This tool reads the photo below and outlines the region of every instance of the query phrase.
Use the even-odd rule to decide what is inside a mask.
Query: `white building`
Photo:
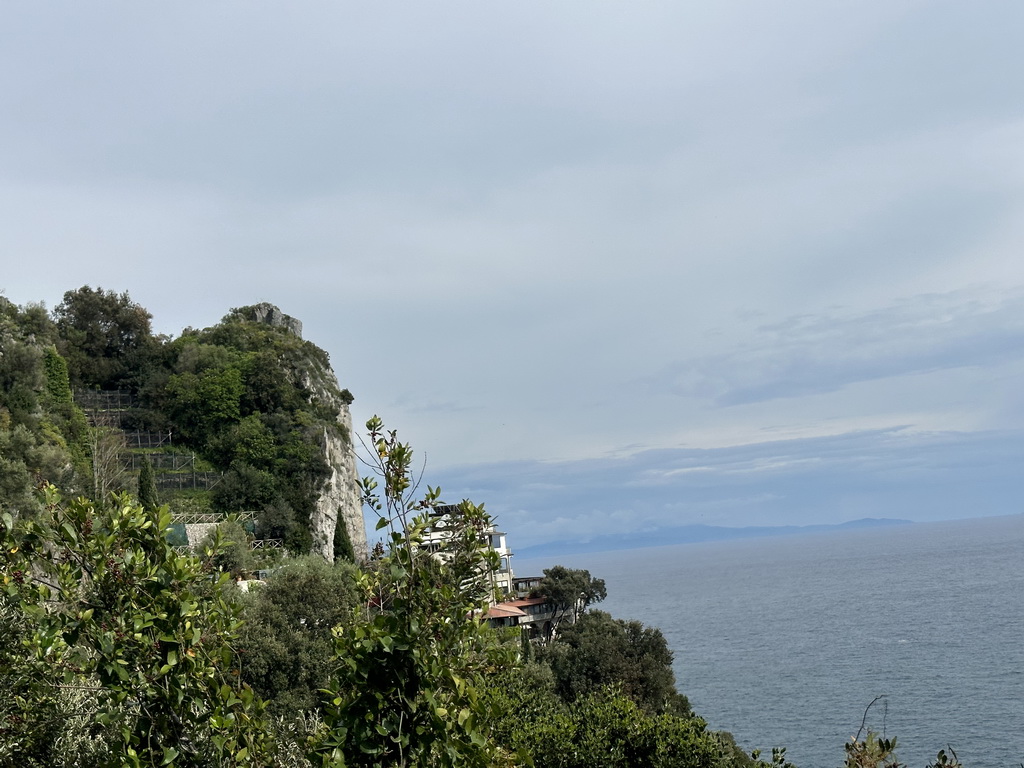
[[[513,581],[514,577],[511,561],[513,554],[509,549],[507,543],[507,533],[498,530],[493,524],[482,534],[488,547],[497,553],[500,563],[497,569],[486,574],[495,592],[501,596],[510,596],[514,594]],[[443,558],[445,549],[452,535],[448,524],[451,516],[458,511],[458,505],[437,505],[431,510],[432,523],[425,533],[420,546],[425,549]]]

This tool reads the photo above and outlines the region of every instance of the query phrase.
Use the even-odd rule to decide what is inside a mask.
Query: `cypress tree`
[[[340,507],[338,511],[338,517],[334,537],[334,557],[335,561],[342,560],[350,562],[355,562],[355,555]]]
[[[160,506],[152,463],[148,456],[144,456],[138,479],[138,495],[140,506],[149,511],[156,509]]]

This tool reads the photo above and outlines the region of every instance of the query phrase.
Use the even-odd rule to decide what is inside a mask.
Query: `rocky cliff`
[[[338,525],[344,525],[357,562],[368,556],[367,541],[361,503],[350,410],[351,393],[341,389],[334,371],[326,363],[326,355],[307,359],[301,369],[301,382],[311,402],[317,402],[322,410],[335,415],[334,422],[325,424],[319,431],[319,447],[330,472],[320,489],[316,505],[310,517],[310,532],[312,536],[312,551],[330,561],[335,557],[335,534]],[[302,339],[302,323],[269,303],[262,303],[242,310],[253,321],[286,331]]]
[[[334,557],[335,528],[339,525],[344,525],[357,562],[363,560],[368,556],[367,541],[362,511],[349,405],[344,396],[337,395],[338,385],[333,373],[329,369],[320,375],[329,377],[328,383],[311,381],[309,385],[323,401],[332,403],[337,409],[339,430],[323,428],[321,448],[331,473],[322,487],[315,511],[311,516],[310,524],[313,541],[313,551],[332,561]]]

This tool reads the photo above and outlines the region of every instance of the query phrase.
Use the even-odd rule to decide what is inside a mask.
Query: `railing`
[[[73,394],[75,402],[84,410],[102,411],[120,411],[138,407],[138,400],[131,393],[121,390],[75,390]]]
[[[256,513],[253,511],[243,511],[231,514],[216,512],[184,512],[175,514],[173,518],[175,523],[181,523],[186,525],[195,524],[208,524],[225,522],[232,517],[240,521],[246,521],[254,519]]]
[[[283,549],[283,539],[256,539],[251,541],[250,548],[253,550]]]
[[[194,489],[209,490],[215,487],[222,479],[222,474],[215,472],[186,472],[182,473],[159,473],[153,477],[158,490],[171,490]]]

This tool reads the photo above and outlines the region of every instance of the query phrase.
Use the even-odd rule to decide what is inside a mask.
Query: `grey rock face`
[[[321,437],[321,449],[330,469],[330,475],[321,490],[317,505],[311,516],[312,551],[332,562],[334,555],[334,538],[336,525],[344,525],[357,561],[365,560],[369,554],[361,504],[356,454],[354,449],[351,416],[348,404],[341,397],[335,375],[328,368],[306,376],[305,385],[315,397],[336,409],[339,429],[324,428]]]
[[[302,339],[302,323],[297,319],[284,313],[276,306],[266,302],[252,306],[253,320],[260,323],[287,330]]]
[[[334,534],[336,525],[344,525],[357,561],[365,560],[368,555],[367,541],[361,505],[355,452],[351,443],[351,418],[348,406],[343,404],[338,420],[344,427],[349,440],[343,440],[324,432],[324,455],[331,469],[331,473],[322,491],[312,522],[314,549],[329,559],[333,558]]]

